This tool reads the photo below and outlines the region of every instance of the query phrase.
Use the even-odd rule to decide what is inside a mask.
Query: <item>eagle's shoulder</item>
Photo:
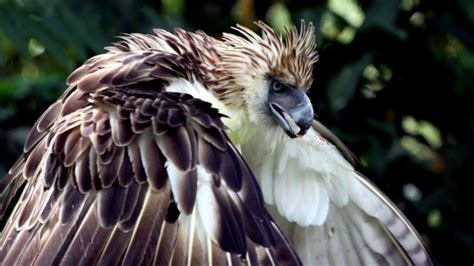
[[[167,87],[176,80],[196,81],[206,88],[211,85],[212,70],[205,67],[206,54],[194,51],[196,44],[204,40],[204,34],[177,31],[176,35],[193,41],[186,45],[169,42],[167,48],[150,47],[157,40],[141,43],[146,49],[131,46],[140,44],[139,34],[133,36],[126,50],[123,42],[107,53],[93,57],[71,74],[67,82],[69,86],[62,96],[38,119],[27,138],[24,153],[5,178],[0,181],[0,191],[4,199],[0,206],[0,214],[5,215],[9,204],[18,191],[22,192],[0,236],[0,263],[13,264],[33,261],[39,264],[73,263],[142,264],[170,261],[178,263],[219,264],[230,261],[239,264],[249,261],[253,264],[280,261],[299,264],[299,259],[264,207],[260,188],[247,164],[228,138],[219,112],[209,103],[186,94],[167,91]]]

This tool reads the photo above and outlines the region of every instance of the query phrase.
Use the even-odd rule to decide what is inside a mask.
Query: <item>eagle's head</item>
[[[255,24],[263,31],[261,36],[249,29],[240,25],[234,28],[240,35],[225,33],[223,37],[224,41],[220,50],[222,58],[222,70],[225,74],[225,89],[221,97],[227,104],[244,108],[251,122],[273,127],[280,127],[292,138],[304,135],[311,125],[313,120],[313,109],[309,98],[306,94],[312,83],[313,64],[318,60],[314,32],[314,28],[312,24],[307,25],[302,21],[299,32],[296,28],[287,29],[284,37],[261,21]]]

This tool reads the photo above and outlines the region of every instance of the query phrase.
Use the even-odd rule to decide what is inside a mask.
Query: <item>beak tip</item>
[[[310,128],[312,124],[312,119],[310,120],[308,119],[301,122],[297,122],[297,124],[300,128],[300,132],[299,130],[298,135],[303,135],[307,133],[307,132]]]
[[[302,137],[306,134],[308,130],[307,129],[305,130],[306,129],[302,129],[297,133],[297,137]]]
[[[270,113],[278,124],[279,124],[287,135],[291,138],[301,137],[306,134],[312,125],[314,113],[309,97],[301,90],[296,89],[287,94],[272,94],[267,102]]]

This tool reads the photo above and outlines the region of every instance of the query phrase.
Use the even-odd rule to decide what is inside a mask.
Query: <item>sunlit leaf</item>
[[[348,44],[351,43],[355,36],[356,32],[353,28],[349,27],[344,27],[342,31],[338,34],[337,39],[340,43],[344,44]]]
[[[402,127],[404,130],[406,132],[410,134],[414,135],[418,134],[418,124],[416,120],[411,116],[407,116],[402,119]]]
[[[422,197],[420,189],[415,185],[410,183],[403,185],[402,191],[403,195],[409,200],[414,202],[419,201]]]
[[[401,138],[400,143],[403,148],[412,156],[421,161],[431,161],[431,162],[435,160],[437,155],[436,154],[431,148],[424,144],[420,142],[416,139],[410,136],[405,136]]]
[[[31,56],[34,57],[38,56],[44,53],[45,49],[45,46],[39,42],[39,41],[34,38],[31,38],[28,43],[28,49]]]
[[[329,0],[328,5],[329,10],[333,12],[346,20],[351,26],[356,27],[360,27],[364,21],[365,17],[363,11],[356,0]]]
[[[415,6],[419,5],[419,1],[421,0],[402,0],[400,5],[401,9],[405,11],[409,11],[413,9]]]
[[[322,34],[326,37],[330,39],[332,39],[336,38],[340,30],[339,29],[337,25],[335,20],[336,20],[334,15],[330,12],[325,12],[322,14],[320,26]]]
[[[404,131],[410,134],[415,136],[419,135],[423,137],[429,144],[433,148],[437,148],[441,147],[442,143],[443,143],[440,132],[434,125],[427,121],[423,120],[418,121],[411,116],[407,116],[402,119],[402,127]]]
[[[185,4],[184,0],[161,0],[161,2],[164,14],[173,16],[177,16],[182,14],[184,10],[184,6]]]
[[[270,25],[278,31],[280,32],[284,32],[286,27],[287,28],[293,26],[289,11],[283,3],[278,2],[269,7],[266,16],[268,21]]]
[[[442,217],[441,213],[439,209],[433,209],[435,210],[431,210],[428,215],[427,222],[428,226],[433,227],[435,228],[440,226],[442,222]]]
[[[417,27],[419,27],[424,26],[425,22],[425,15],[423,13],[419,12],[414,12],[410,18],[410,20],[411,24]]]

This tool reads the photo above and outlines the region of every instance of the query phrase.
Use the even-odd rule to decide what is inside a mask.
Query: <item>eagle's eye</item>
[[[272,81],[271,88],[275,91],[281,91],[284,87],[284,86],[280,81],[273,79]]]

